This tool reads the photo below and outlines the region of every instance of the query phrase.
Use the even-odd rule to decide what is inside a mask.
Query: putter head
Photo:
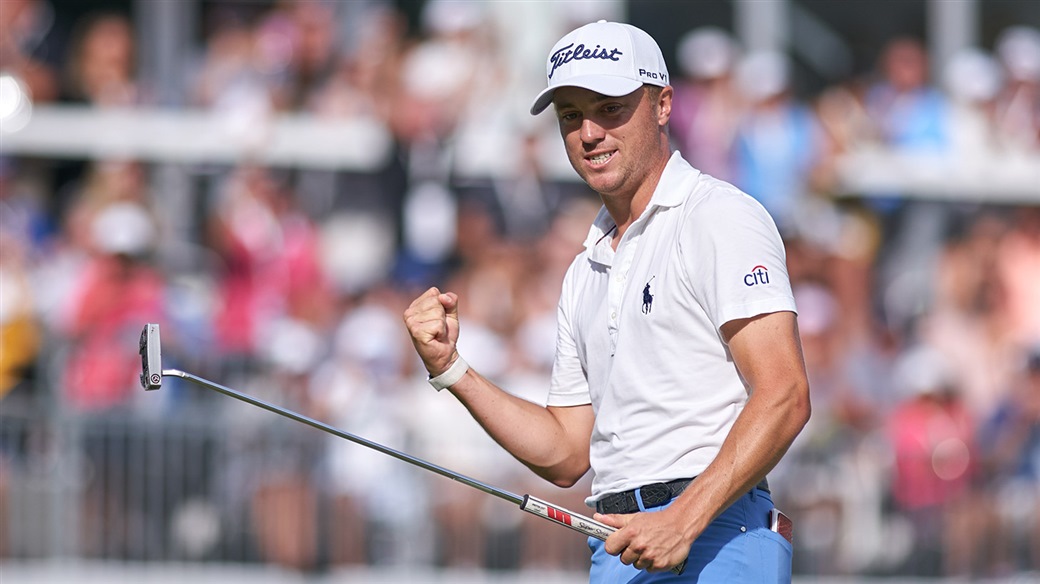
[[[156,390],[161,388],[162,380],[162,372],[160,347],[159,324],[145,324],[140,337],[139,350],[142,361],[142,373],[140,378],[142,386],[147,390]]]

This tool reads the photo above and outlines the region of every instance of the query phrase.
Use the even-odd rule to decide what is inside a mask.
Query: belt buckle
[[[657,507],[668,503],[672,498],[672,492],[670,487],[664,483],[653,483],[640,487],[639,494],[645,508]]]

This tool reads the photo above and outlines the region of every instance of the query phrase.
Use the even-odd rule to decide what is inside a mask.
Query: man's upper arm
[[[727,322],[721,327],[721,331],[740,374],[753,390],[766,389],[773,387],[789,387],[793,383],[807,391],[806,373],[797,328],[796,315],[792,312],[780,311]]]
[[[591,435],[594,422],[594,416],[591,404],[583,404],[572,406],[550,406],[547,408],[563,427],[567,429],[567,435],[572,435],[576,439],[584,442],[587,447],[591,439]]]
[[[591,437],[594,421],[594,414],[591,404],[564,407],[550,406],[547,409],[560,425],[563,433],[563,441],[558,445],[560,448],[561,460],[567,460],[564,464],[565,470],[559,474],[566,476],[569,480],[557,484],[571,485],[578,481],[590,468],[589,455]]]

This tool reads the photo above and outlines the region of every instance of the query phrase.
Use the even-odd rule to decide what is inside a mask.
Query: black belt
[[[682,493],[694,479],[678,479],[669,482],[649,484],[638,488],[643,510],[664,505]],[[636,496],[636,488],[623,492],[610,494],[596,502],[596,511],[600,513],[615,514],[626,514],[641,511]],[[766,492],[770,492],[767,479],[763,478],[755,487]]]

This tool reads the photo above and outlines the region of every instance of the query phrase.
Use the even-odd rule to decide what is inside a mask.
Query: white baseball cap
[[[147,253],[155,242],[156,226],[145,208],[138,203],[128,202],[117,202],[102,208],[94,218],[91,225],[92,240],[98,250],[106,254],[136,256]]]
[[[631,93],[646,83],[663,87],[669,85],[669,76],[663,55],[656,41],[644,31],[631,25],[602,20],[576,29],[565,36],[552,48],[547,61],[547,87],[537,96],[530,109],[532,115],[540,114],[552,101],[554,92],[557,88],[568,86],[581,87],[603,95],[618,97]]]

